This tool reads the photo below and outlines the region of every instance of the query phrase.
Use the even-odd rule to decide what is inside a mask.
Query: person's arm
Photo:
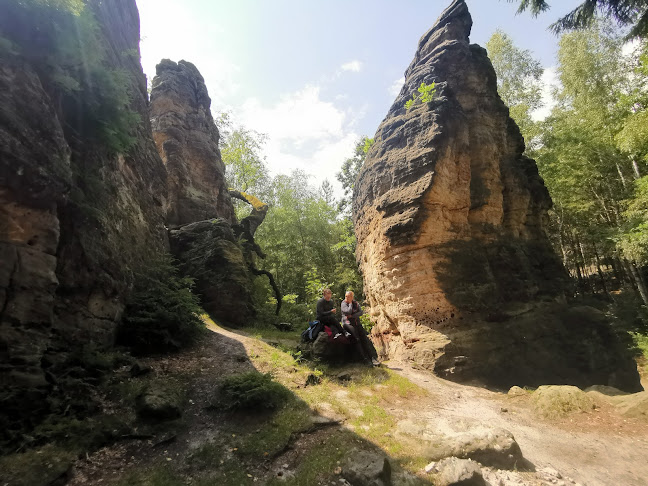
[[[358,302],[357,304],[358,310],[354,313],[350,314],[349,317],[356,318],[361,317],[359,316],[363,315],[363,311]],[[351,304],[351,308],[352,310],[352,306]]]

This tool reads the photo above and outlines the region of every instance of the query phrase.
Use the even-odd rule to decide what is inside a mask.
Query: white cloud
[[[155,66],[164,58],[178,61],[183,59],[194,63],[204,77],[215,107],[221,104],[229,97],[239,91],[240,85],[236,81],[240,67],[217,48],[226,34],[224,30],[206,19],[199,21],[185,8],[180,3],[170,0],[138,0],[137,3],[140,14],[141,32],[145,34],[140,43],[142,66],[150,81],[155,74]],[[203,36],[188,35],[192,32],[203,32]]]
[[[545,68],[545,69],[541,77],[542,89],[542,100],[543,106],[535,111],[531,112],[531,118],[535,121],[539,121],[543,120],[549,115],[556,104],[553,93],[556,88],[560,86],[560,83],[556,66]]]
[[[363,65],[361,61],[357,60],[353,60],[353,61],[348,62],[341,65],[340,68],[343,71],[360,72],[362,69]]]
[[[405,80],[404,76],[394,81],[390,87],[388,89],[389,94],[395,97],[398,96],[405,82]]]
[[[335,176],[344,160],[352,155],[355,144],[360,136],[352,130],[356,120],[343,110],[337,107],[332,102],[321,99],[320,87],[314,86],[307,86],[301,90],[284,96],[275,104],[268,106],[255,98],[249,98],[237,112],[237,120],[246,127],[268,135],[268,139],[264,147],[264,153],[270,171],[274,174],[286,174],[295,169],[302,169],[312,176],[312,183],[319,186],[326,178],[331,182],[338,197],[343,194],[342,188]]]

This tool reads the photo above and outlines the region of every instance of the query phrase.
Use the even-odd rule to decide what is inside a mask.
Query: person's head
[[[350,291],[350,290],[345,293],[345,300],[350,303],[351,302],[353,301],[354,295],[353,291]]]
[[[330,300],[332,296],[332,291],[329,289],[327,288],[323,290],[323,298],[328,301]]]

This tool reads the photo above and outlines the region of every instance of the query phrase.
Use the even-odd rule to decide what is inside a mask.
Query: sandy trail
[[[648,427],[645,423],[624,419],[609,408],[587,414],[578,414],[554,424],[536,417],[527,400],[513,399],[504,394],[442,380],[428,373],[415,370],[402,363],[388,363],[386,365],[430,392],[436,406],[418,414],[418,419],[433,421],[437,423],[447,420],[476,420],[493,427],[501,427],[513,433],[525,457],[538,468],[550,467],[581,484],[589,486],[648,486]]]

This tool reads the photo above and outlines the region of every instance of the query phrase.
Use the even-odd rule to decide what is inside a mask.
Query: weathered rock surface
[[[347,465],[343,469],[342,476],[353,486],[392,486],[392,473],[391,466],[388,459],[382,454],[375,453],[368,451],[351,451]]]
[[[487,484],[484,479],[479,464],[469,459],[461,459],[454,457],[450,457],[438,462],[432,470],[435,478],[435,484],[438,486],[486,486]]]
[[[560,386],[556,385],[541,386],[532,394],[532,401],[536,412],[545,417],[561,417],[567,414],[577,412],[591,412],[595,407],[595,403],[591,396],[574,386],[564,385]]]
[[[0,295],[0,363],[3,409],[2,433],[10,436],[15,425],[18,429],[22,420],[35,420],[48,407],[45,397],[52,385],[46,381],[43,367],[53,364],[42,357],[51,349],[50,359],[65,359],[66,351],[89,342],[110,344],[132,277],[133,269],[148,254],[166,248],[163,207],[166,196],[166,172],[153,143],[148,117],[146,82],[139,60],[139,19],[135,1],[107,2],[92,0],[86,3],[100,27],[96,34],[105,57],[102,67],[106,73],[118,70],[130,96],[125,106],[111,109],[126,109],[141,119],[128,135],[134,142],[126,154],[108,148],[100,136],[97,119],[88,119],[90,104],[101,111],[103,92],[82,84],[81,92],[61,90],[49,58],[55,47],[39,45],[47,36],[24,2],[9,2],[0,17],[0,34],[13,43],[14,49],[2,49],[0,67]]]
[[[425,455],[426,459],[437,461],[450,457],[456,457],[462,459],[471,459],[487,466],[491,466],[503,469],[524,468],[526,464],[519,446],[510,432],[503,429],[486,427],[482,424],[462,422],[450,423],[435,423],[423,424],[409,420],[403,420],[397,424],[397,433],[417,439],[427,444]]]
[[[254,315],[251,292],[252,282],[241,246],[235,236],[229,223],[221,219],[213,219],[185,225],[175,230],[170,230],[170,239],[171,251],[179,260],[182,272],[195,278],[195,291],[200,295],[204,309],[214,318],[235,325],[249,324]]]
[[[410,359],[452,380],[475,380],[504,388],[553,382],[575,383],[581,386],[603,383],[630,390],[640,389],[638,374],[631,358],[623,354],[605,321],[584,322],[584,310],[575,318],[570,310],[555,303],[564,300],[567,275],[543,231],[551,201],[534,161],[523,155],[524,140],[497,92],[496,75],[484,49],[468,42],[472,21],[464,0],[455,0],[421,39],[415,57],[405,74],[405,84],[378,130],[355,185],[353,207],[358,261],[362,271],[371,314],[376,323],[372,337],[384,356]],[[436,95],[430,103],[416,102],[409,111],[404,105],[422,83],[436,83]]]
[[[201,74],[193,64],[183,60],[177,63],[164,58],[156,67],[157,74],[153,80],[151,95],[151,120],[154,140],[168,173],[168,186],[169,194],[167,216],[168,225],[172,227],[213,218],[220,218],[232,223],[234,219],[233,207],[225,180],[225,169],[218,146],[219,134],[210,111],[211,100]]]
[[[175,384],[171,384],[161,381],[159,382],[153,381],[143,391],[137,399],[137,413],[141,418],[158,421],[171,420],[178,418],[182,415],[183,395],[182,390]]]

